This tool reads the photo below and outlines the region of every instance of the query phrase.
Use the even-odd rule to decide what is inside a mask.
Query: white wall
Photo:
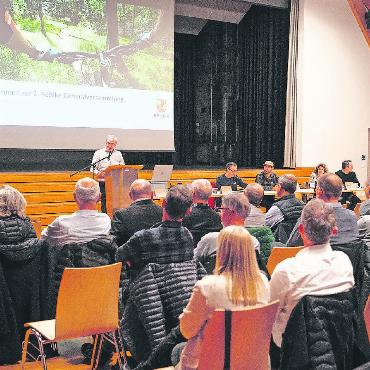
[[[298,72],[298,93],[297,166],[314,166],[320,162],[326,162],[332,172],[340,169],[341,161],[345,159],[352,159],[357,174],[361,182],[367,177],[367,161],[361,161],[361,154],[368,155],[368,128],[370,128],[370,52],[365,39],[346,0],[300,0]]]

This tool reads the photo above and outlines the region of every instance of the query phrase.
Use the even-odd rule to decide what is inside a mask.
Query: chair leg
[[[121,351],[123,354],[124,364],[127,364],[127,359],[125,349],[123,343],[122,334],[121,336],[120,326],[117,330],[118,336],[118,343],[120,347]]]
[[[98,338],[99,337],[97,334],[95,337],[94,335],[93,349],[93,353],[92,351],[90,366],[91,366],[91,370],[95,369],[94,368],[94,361],[96,350]]]
[[[26,333],[25,334],[25,339],[22,346],[22,359],[21,366],[22,370],[24,369],[24,366],[26,361],[28,345],[29,340],[30,332],[31,329],[27,329]]]
[[[45,355],[44,350],[42,337],[37,331],[33,331],[33,333],[36,337],[39,345],[39,348],[41,360],[42,365],[44,370],[47,370],[46,356]]]
[[[124,367],[121,360],[121,349],[124,357],[124,362],[126,365],[126,360],[124,351],[123,347],[119,345],[120,340],[117,340],[116,332],[112,332],[113,342],[117,355],[117,359],[118,363],[120,369],[124,369]],[[120,348],[121,347],[123,348]]]
[[[102,345],[104,340],[104,336],[102,335],[97,335],[97,339],[95,340],[99,341],[98,348],[98,352],[95,360],[95,364],[92,370],[94,370],[98,369],[98,365],[100,360],[102,349]]]

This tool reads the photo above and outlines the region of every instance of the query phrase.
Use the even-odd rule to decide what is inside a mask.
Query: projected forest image
[[[162,5],[166,1],[160,0],[161,6],[151,8],[143,6],[135,5],[135,0],[128,2],[115,0],[0,0],[0,79],[7,80],[28,81],[77,85],[173,91],[173,7]],[[153,0],[154,7],[158,3]]]

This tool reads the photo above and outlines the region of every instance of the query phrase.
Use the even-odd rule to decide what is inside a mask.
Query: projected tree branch
[[[115,0],[49,0],[15,0],[7,2],[0,0],[0,31],[6,30],[7,38],[0,36],[0,75],[2,79],[36,80],[42,72],[42,81],[113,87],[127,87],[143,89],[158,89],[173,90],[166,79],[161,81],[161,69],[173,69],[173,41],[168,35],[168,27],[173,24],[173,13],[166,8],[156,9],[126,4]]]

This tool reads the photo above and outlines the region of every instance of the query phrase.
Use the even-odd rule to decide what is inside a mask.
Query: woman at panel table
[[[313,172],[311,173],[309,181],[309,187],[313,189],[316,189],[317,183],[318,178],[324,174],[328,172],[328,167],[323,163],[319,163],[315,168]]]
[[[257,263],[251,236],[245,228],[238,226],[229,226],[221,230],[218,239],[218,248],[217,252],[215,274],[206,276],[196,284],[189,302],[180,317],[180,329],[185,338],[189,339],[181,354],[181,360],[175,369],[194,368],[198,366],[202,336],[206,321],[215,309],[229,309],[240,308],[268,303],[270,298],[269,287],[267,277],[260,272]]]

